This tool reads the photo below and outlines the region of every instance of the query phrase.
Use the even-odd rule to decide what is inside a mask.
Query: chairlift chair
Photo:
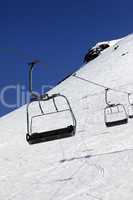
[[[133,118],[133,94],[129,93],[128,96],[129,107],[128,108],[128,116],[129,118]]]
[[[119,103],[117,104],[110,104],[110,102],[108,102],[108,99],[107,94],[109,89],[107,88],[105,91],[105,101],[107,106],[104,109],[104,118],[105,124],[107,127],[111,127],[120,125],[128,123],[128,118],[126,110],[124,105]]]
[[[29,69],[29,90],[31,97],[30,101],[27,105],[27,130],[26,139],[29,144],[35,144],[43,142],[46,142],[54,140],[61,139],[74,136],[76,131],[76,119],[73,112],[70,104],[66,96],[65,96],[61,94],[54,94],[50,96],[48,94],[40,95],[39,96],[33,93],[32,90],[32,72],[36,62],[33,62],[29,64],[30,68]],[[45,116],[57,114],[63,113],[64,112],[69,112],[71,117],[71,124],[70,124],[67,126],[52,130],[44,131],[33,131],[33,121],[34,119],[38,119],[41,116]],[[30,107],[35,101],[39,107],[40,113],[42,114],[37,114],[33,116],[30,119]],[[46,112],[44,112],[42,105],[43,102],[45,106],[46,101],[47,102],[52,100],[53,107],[55,108],[54,111]],[[59,108],[56,101],[58,99],[64,99],[65,103],[66,101],[67,108],[63,109]],[[47,122],[48,121],[44,121],[45,125]]]

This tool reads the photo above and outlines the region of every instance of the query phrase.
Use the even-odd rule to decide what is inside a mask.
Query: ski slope
[[[105,106],[104,92],[104,88],[98,86],[78,79],[75,77],[71,76],[62,82],[49,92],[50,94],[57,93],[61,93],[67,96],[70,102],[77,120],[77,129],[75,137],[35,145],[31,146],[25,141],[26,127],[26,107],[24,106],[17,110],[5,116],[0,119],[0,200],[133,200],[133,119],[129,119],[129,123],[121,126],[105,128],[103,111]],[[133,92],[133,34],[131,34],[119,40],[113,41],[109,48],[103,51],[99,57],[80,68],[76,73],[78,76],[105,86],[117,89],[122,91]],[[111,102],[122,103],[128,110],[128,99],[126,94],[119,92],[111,91],[110,97]],[[60,125],[64,125],[65,121],[65,116],[57,116],[47,121],[46,126]],[[45,126],[41,119],[35,122],[35,128],[43,129]],[[35,102],[31,110],[32,113],[37,113],[37,107]],[[51,109],[50,105],[47,105],[47,109]],[[65,105],[60,103],[61,107]],[[115,50],[115,46],[119,47]]]

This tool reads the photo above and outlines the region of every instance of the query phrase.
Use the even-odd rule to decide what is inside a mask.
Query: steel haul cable
[[[113,88],[111,88],[101,84],[95,82],[81,77],[77,75],[76,74],[76,73],[72,75],[74,77],[83,81],[90,83],[99,87],[101,87],[105,89],[109,89],[116,92],[122,93],[127,95],[131,94],[131,93],[124,91]]]

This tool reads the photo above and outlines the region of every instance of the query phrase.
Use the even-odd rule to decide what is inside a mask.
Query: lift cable
[[[76,74],[76,73],[72,75],[74,77],[81,80],[92,84],[103,88],[107,90],[107,89],[117,92],[122,93],[128,95],[132,94],[131,93],[124,91],[113,88],[111,88],[101,84],[95,82],[81,77],[77,75]]]

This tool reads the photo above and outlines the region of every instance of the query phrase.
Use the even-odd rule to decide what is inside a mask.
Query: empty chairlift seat
[[[106,107],[105,106],[104,113],[105,123],[107,127],[110,127],[124,124],[128,123],[128,118],[125,107],[123,107],[125,106],[121,104],[117,104],[115,105],[110,105]]]
[[[133,94],[128,94],[128,100],[129,104],[128,109],[128,116],[130,119],[133,118]]]
[[[117,104],[111,104],[108,100],[108,93],[109,89],[107,89],[109,88],[105,89],[105,97],[106,107],[104,109],[104,117],[105,125],[108,127],[116,126],[128,123],[128,116],[124,105],[119,103]]]
[[[33,144],[50,141],[74,136],[76,131],[76,119],[73,112],[70,104],[66,96],[65,96],[61,94],[54,94],[50,96],[48,94],[40,95],[33,93],[32,84],[32,74],[34,67],[38,62],[39,61],[34,61],[30,63],[29,64],[29,85],[30,101],[27,105],[27,128],[26,139],[29,144]],[[35,129],[34,124],[35,126],[35,122],[37,122],[38,127],[39,128]],[[33,106],[32,115],[31,112],[31,107]],[[65,104],[65,107],[62,106]]]
[[[73,112],[69,102],[65,95],[57,94],[53,94],[55,95],[45,97],[45,98],[42,97],[39,101],[37,98],[36,103],[40,106],[38,106],[41,114],[37,114],[30,117],[29,110],[30,112],[30,106],[35,100],[27,105],[27,132],[26,139],[29,144],[33,144],[55,140],[61,139],[74,136],[75,135],[76,127],[76,120]],[[45,124],[48,128],[48,123],[49,125],[49,129],[44,131],[33,131],[34,119],[39,120],[42,116],[43,121],[43,125],[45,128]],[[44,112],[45,107],[45,103],[49,102],[47,101],[52,101],[54,111]],[[56,99],[58,99],[58,103],[59,103],[59,99],[64,99],[67,106],[67,109],[66,106],[63,110],[61,107],[62,107],[61,104],[59,109]],[[64,123],[65,119],[66,121],[69,121],[69,124],[67,122],[67,125],[62,127],[61,119]],[[52,123],[53,123],[56,125],[58,125],[58,128],[51,129],[52,126],[53,128],[53,124]],[[58,121],[57,117],[59,117],[59,119],[61,115],[61,117],[60,122]],[[69,116],[71,118],[68,120],[66,117],[66,120],[64,116],[68,117]],[[49,115],[51,120],[53,118],[50,125]],[[44,104],[44,109],[42,105],[42,104]],[[68,115],[67,114],[68,112],[70,114]],[[60,124],[56,124],[56,123],[61,123]],[[62,120],[62,116],[64,117]],[[48,122],[49,119],[49,123]],[[60,125],[60,129],[59,127]]]
[[[128,115],[131,120],[133,117],[133,105],[130,105],[128,108]]]

